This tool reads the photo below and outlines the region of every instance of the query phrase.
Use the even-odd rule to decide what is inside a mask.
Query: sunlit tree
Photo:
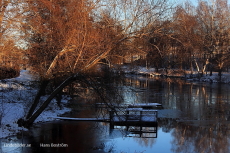
[[[208,52],[209,54],[213,55],[211,59],[210,60],[215,66],[216,64],[216,68],[219,72],[219,75],[221,79],[221,74],[223,70],[223,68],[227,66],[229,54],[228,48],[229,40],[229,8],[227,1],[228,0],[216,0],[214,1],[200,1],[197,10],[197,17],[199,25],[199,28],[197,29],[200,34],[202,38],[202,43],[204,51]]]
[[[43,81],[41,87],[27,116],[27,124],[31,124],[36,118],[45,108],[54,97],[61,91],[64,86],[68,85],[72,81],[81,79],[85,81],[84,77],[89,71],[91,74],[93,67],[105,58],[109,63],[113,57],[125,55],[124,51],[126,47],[126,43],[131,41],[136,37],[141,37],[140,28],[141,26],[149,24],[149,20],[153,18],[158,18],[162,16],[167,7],[166,1],[110,1],[95,1],[83,0],[79,1],[69,0],[52,1],[46,0],[41,0],[37,1],[28,1],[27,5],[29,9],[28,13],[27,24],[25,32],[29,38],[29,56],[30,64],[34,70],[38,72]],[[58,84],[56,89],[52,92],[50,96],[36,112],[34,112],[42,93],[46,88],[49,81],[56,78],[58,76],[66,76],[67,78]]]
[[[14,77],[19,74],[19,67],[24,63],[22,63],[23,53],[22,49],[19,43],[21,33],[20,32],[20,24],[23,17],[21,9],[21,1],[15,1],[1,0],[0,3],[0,55],[0,78],[10,77]]]

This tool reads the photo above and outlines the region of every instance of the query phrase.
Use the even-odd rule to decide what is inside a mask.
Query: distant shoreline
[[[192,74],[191,71],[177,70],[178,69],[172,70],[167,70],[168,72],[167,74],[166,71],[162,69],[159,70],[159,72],[156,72],[154,68],[150,68],[142,67],[138,66],[134,68],[132,68],[129,66],[120,66],[122,67],[118,70],[114,70],[119,73],[129,74],[146,76],[151,77],[162,77],[175,78],[179,78],[192,81],[206,82],[215,83],[221,83],[230,84],[230,73],[228,72],[222,72],[221,81],[219,75],[218,77],[218,72],[212,72],[212,73],[211,77],[209,73],[201,75],[201,74],[196,71],[195,70]]]

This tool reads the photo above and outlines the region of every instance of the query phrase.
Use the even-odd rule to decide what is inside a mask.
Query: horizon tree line
[[[82,0],[77,2],[73,1],[51,1],[47,0],[29,1],[13,1],[3,0],[1,3],[1,40],[1,67],[14,67],[13,61],[20,61],[21,64],[25,58],[28,66],[40,74],[42,78],[52,77],[53,73],[74,73],[78,71],[85,71],[91,68],[103,58],[110,66],[125,61],[126,56],[134,55],[140,53],[145,54],[148,66],[155,67],[157,71],[159,68],[172,69],[190,69],[192,73],[195,69],[203,74],[207,69],[210,71],[218,71],[219,75],[229,67],[228,53],[230,49],[229,44],[229,17],[230,12],[227,0],[217,0],[213,1],[199,0],[197,6],[191,5],[189,1],[182,4],[172,5],[166,0],[162,1],[156,0],[146,1],[148,0],[134,1],[130,0],[124,1],[109,1],[111,0],[98,1]],[[27,47],[22,48],[23,44]]]

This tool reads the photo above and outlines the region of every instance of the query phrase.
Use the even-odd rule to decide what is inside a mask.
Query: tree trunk
[[[31,107],[30,108],[30,109],[26,117],[27,120],[33,113],[39,102],[40,98],[45,90],[49,82],[49,80],[43,80],[41,83],[40,89],[39,90],[37,94]]]
[[[222,68],[219,68],[218,72],[219,80],[220,81],[221,81],[222,75]]]
[[[26,119],[27,120],[20,119],[18,120],[18,124],[19,126],[30,127],[36,119],[44,110],[49,104],[54,97],[67,85],[72,82],[76,80],[79,76],[77,75],[73,75],[68,78],[54,90],[51,94],[38,110],[30,116],[29,117],[29,113],[28,115]],[[33,109],[35,109],[36,108],[34,104]],[[31,108],[30,114],[32,113],[32,109]]]
[[[190,64],[191,76],[193,73],[193,65],[192,60],[190,60]]]
[[[209,63],[209,72],[210,70],[209,74],[210,72],[209,76],[212,76],[213,68],[213,64],[211,63]]]
[[[27,120],[22,119],[22,118],[17,121],[18,125],[21,126],[28,128],[31,126],[36,119],[45,109],[49,105],[51,101],[64,87],[68,85],[74,81],[78,80],[78,81],[86,83],[87,85],[92,87],[97,94],[99,95],[103,102],[106,102],[104,103],[109,104],[105,101],[107,100],[103,97],[103,95],[100,91],[100,86],[98,86],[95,84],[94,84],[92,80],[89,83],[87,80],[85,76],[83,75],[76,74],[69,77],[58,86],[50,95],[44,102],[37,110],[37,111],[27,118],[25,119]],[[113,106],[109,105],[107,105],[111,110],[115,110]]]
[[[212,76],[212,74],[213,70],[211,68],[210,72],[210,76]]]

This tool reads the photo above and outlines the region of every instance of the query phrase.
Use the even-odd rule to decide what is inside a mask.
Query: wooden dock
[[[157,110],[148,110],[140,108],[128,108],[124,111],[110,111],[110,116],[107,118],[78,118],[60,117],[52,117],[52,118],[69,121],[85,121],[104,122],[108,122],[110,123],[110,127],[113,128],[117,125],[118,126],[157,126]]]
[[[157,110],[147,110],[140,108],[128,108],[124,111],[126,112],[120,112],[110,111],[110,118],[109,116],[110,122],[110,127],[113,128],[114,128],[115,125],[122,126],[157,126],[157,122],[158,112]]]
[[[119,126],[126,126],[126,130],[128,131],[127,137],[133,137],[152,138],[156,138],[157,136],[157,130],[158,122],[157,124],[158,113],[157,109],[161,109],[163,108],[161,104],[157,103],[140,103],[138,104],[120,105],[100,103],[96,103],[96,107],[99,108],[110,108],[109,114],[104,118],[81,118],[59,117],[50,117],[53,118],[68,121],[73,121],[98,122],[105,122],[110,123],[110,130],[113,131],[115,127],[116,128],[122,128]]]
[[[112,110],[109,112],[109,116],[106,118],[79,118],[59,117],[52,117],[52,118],[70,121],[85,121],[104,122],[109,122],[110,124],[110,128],[113,129],[115,125],[116,126],[135,126],[152,127],[156,127],[157,125],[158,111],[155,109],[153,108],[162,108],[162,105],[158,103],[141,103],[139,104],[133,104],[128,105],[125,107],[119,107],[119,109],[113,108],[116,110]],[[99,105],[104,105],[100,103]]]

